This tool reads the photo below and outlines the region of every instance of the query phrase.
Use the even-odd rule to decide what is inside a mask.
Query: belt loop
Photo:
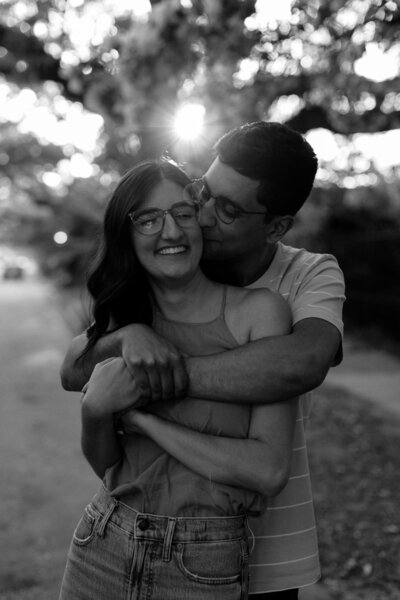
[[[105,530],[107,523],[118,503],[116,502],[114,498],[111,498],[111,504],[106,511],[100,522],[97,532],[98,536],[102,538],[103,537],[104,537]]]
[[[174,533],[176,522],[176,518],[168,517],[168,523],[166,532],[164,540],[162,555],[162,560],[166,562],[170,561],[171,557],[171,551],[172,541]]]

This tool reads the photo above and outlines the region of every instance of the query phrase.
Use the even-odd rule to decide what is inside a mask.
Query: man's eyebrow
[[[215,198],[219,198],[231,203],[232,204],[239,208],[240,208],[239,205],[232,200],[230,198],[223,195],[215,195],[212,193],[208,183],[204,175],[202,179],[203,184],[207,191],[210,197]]]

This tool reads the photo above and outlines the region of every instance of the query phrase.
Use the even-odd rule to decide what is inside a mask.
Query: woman
[[[294,403],[270,406],[252,406],[207,401],[190,398],[146,405],[146,410],[135,410],[146,402],[139,383],[132,379],[121,358],[113,358],[97,365],[86,387],[82,402],[82,448],[92,467],[103,481],[103,487],[88,506],[74,533],[61,591],[61,600],[79,600],[121,598],[217,600],[247,598],[248,527],[245,516],[260,514],[265,508],[266,498],[280,490],[287,477],[295,415]],[[286,334],[290,328],[290,314],[282,298],[265,289],[249,290],[219,284],[206,278],[198,266],[202,251],[202,235],[197,219],[198,208],[187,193],[188,178],[176,165],[164,160],[138,164],[122,178],[110,201],[105,214],[103,244],[98,263],[89,280],[88,287],[94,299],[94,323],[89,332],[88,349],[109,330],[134,322],[146,323],[188,355],[214,354],[265,336]],[[264,424],[273,417],[281,439],[272,448],[264,433]],[[122,435],[120,417],[128,410],[129,435]],[[227,452],[225,441],[233,438],[233,452]]]

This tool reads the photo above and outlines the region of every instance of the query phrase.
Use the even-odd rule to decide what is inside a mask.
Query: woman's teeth
[[[184,246],[176,246],[172,247],[166,247],[161,249],[157,251],[157,253],[165,255],[166,254],[177,254],[179,253],[186,252],[187,248]]]

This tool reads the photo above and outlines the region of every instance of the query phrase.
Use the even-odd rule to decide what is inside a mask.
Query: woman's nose
[[[211,227],[216,224],[215,203],[214,198],[209,198],[201,208],[199,212],[199,223],[201,227]]]
[[[177,225],[175,220],[171,214],[166,214],[164,218],[163,228],[161,233],[161,237],[165,239],[175,239],[179,238],[182,234],[182,229]]]

